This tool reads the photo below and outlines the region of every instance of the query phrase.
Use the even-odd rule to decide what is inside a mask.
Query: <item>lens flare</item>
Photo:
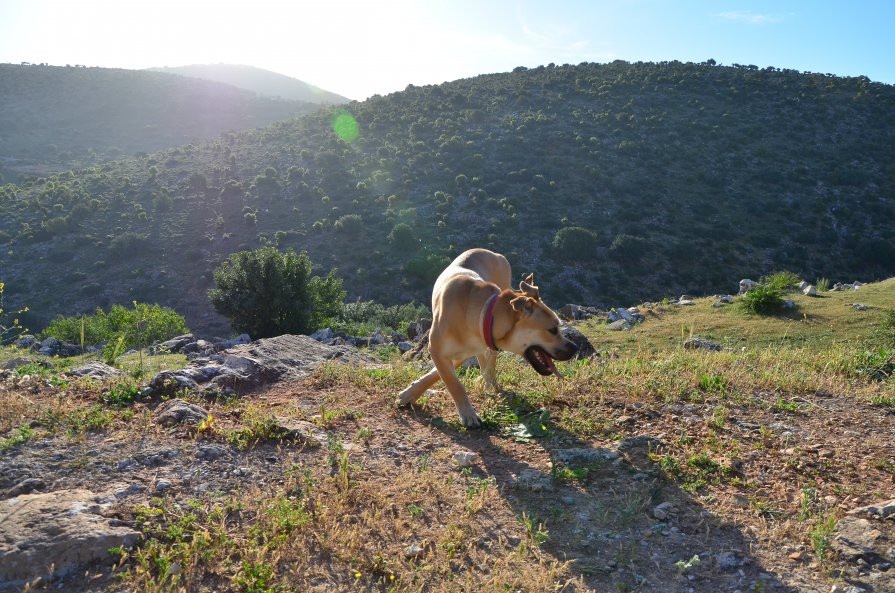
[[[344,142],[350,143],[357,139],[359,135],[359,126],[357,121],[352,114],[346,111],[338,111],[333,118],[332,126],[334,133]]]

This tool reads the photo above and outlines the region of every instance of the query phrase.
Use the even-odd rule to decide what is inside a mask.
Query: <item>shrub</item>
[[[740,302],[741,306],[748,312],[758,314],[765,314],[777,311],[783,308],[785,292],[797,286],[800,281],[797,275],[784,271],[775,273],[770,276],[762,278],[759,284],[744,294]]]
[[[626,234],[619,234],[614,239],[610,247],[610,252],[617,256],[622,260],[628,262],[635,262],[641,259],[646,253],[649,247],[649,243],[645,238]]]
[[[388,236],[389,241],[398,249],[407,249],[415,246],[416,242],[414,235],[413,228],[409,225],[405,223],[397,223],[392,229]]]
[[[405,333],[409,323],[413,322],[422,317],[431,316],[429,309],[423,305],[414,302],[391,306],[387,307],[373,301],[358,301],[345,304],[337,318],[340,323],[337,327],[355,335],[367,335],[377,328],[383,331],[397,331]]]
[[[348,214],[340,217],[334,222],[334,229],[339,232],[343,232],[351,234],[358,234],[364,227],[363,220],[361,216],[357,214]]]
[[[175,336],[189,332],[184,318],[172,309],[155,304],[147,304],[134,301],[132,310],[121,305],[113,305],[108,314],[99,307],[93,315],[58,316],[39,334],[43,337],[53,337],[61,341],[78,344],[82,343],[91,345],[107,341],[112,342],[119,342],[124,349],[143,347],[156,341],[163,341]]]
[[[579,259],[584,259],[593,257],[598,246],[598,236],[595,232],[585,228],[574,226],[561,228],[556,234],[553,239],[552,245],[559,255],[565,258],[574,260]]]
[[[298,254],[291,250],[283,253],[270,245],[253,250],[234,253],[213,272],[215,287],[208,291],[209,298],[216,311],[228,318],[235,330],[248,333],[255,338],[270,337],[286,333],[305,334],[317,329],[324,320],[334,317],[340,312],[346,294],[342,287],[342,281],[334,276],[332,271],[324,278],[311,276],[312,263],[305,252]]]
[[[109,248],[111,256],[119,259],[133,254],[146,246],[149,241],[148,236],[130,231],[127,231],[113,238],[110,242]]]

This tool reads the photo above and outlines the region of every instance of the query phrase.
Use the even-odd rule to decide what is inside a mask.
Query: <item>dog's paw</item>
[[[459,414],[462,425],[468,428],[477,428],[481,426],[482,422],[480,418],[477,414],[474,409],[470,408],[469,410],[465,411],[461,411]]]
[[[399,407],[404,407],[409,405],[415,402],[419,398],[414,393],[412,389],[408,388],[401,392],[397,397],[395,401]]]

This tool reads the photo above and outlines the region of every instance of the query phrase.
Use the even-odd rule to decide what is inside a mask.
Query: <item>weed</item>
[[[809,535],[818,561],[824,568],[827,564],[830,547],[830,538],[836,527],[836,519],[834,515],[830,514],[818,518],[814,524],[809,530]]]
[[[140,390],[135,386],[129,386],[122,384],[117,384],[107,392],[102,394],[100,399],[104,403],[116,407],[123,407],[131,405],[140,397]]]
[[[530,541],[539,547],[549,539],[549,533],[546,529],[543,523],[535,520],[523,511],[522,515],[517,518],[519,522],[523,527]]]
[[[815,488],[811,488],[806,486],[802,486],[801,491],[801,499],[799,515],[799,520],[803,522],[813,515],[817,492]]]
[[[33,429],[28,424],[23,424],[15,430],[11,436],[0,440],[0,452],[4,451],[23,444],[29,441],[35,434]]]

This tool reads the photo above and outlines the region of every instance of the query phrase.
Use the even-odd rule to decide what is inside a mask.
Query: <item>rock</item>
[[[733,552],[726,551],[715,555],[714,558],[716,565],[721,572],[731,572],[740,568],[744,563],[744,559],[739,557]]]
[[[854,310],[859,311],[865,311],[869,309],[866,305],[859,303],[854,303],[851,305]]]
[[[848,511],[848,515],[865,515],[870,518],[879,519],[886,519],[895,518],[895,499],[890,500],[860,507]]]
[[[61,342],[55,354],[61,358],[65,358],[77,356],[84,353],[79,345],[69,343]]]
[[[42,341],[39,346],[38,353],[39,354],[47,356],[54,356],[58,351],[60,346],[60,342],[54,338],[50,337]]]
[[[815,286],[813,285],[807,285],[802,289],[802,293],[806,295],[807,296],[816,296],[817,294],[817,290]]]
[[[113,560],[108,551],[112,547],[130,548],[139,540],[140,533],[128,527],[120,525],[100,514],[103,506],[97,501],[102,497],[90,491],[79,489],[36,494],[25,494],[0,502],[0,586],[12,587],[21,586],[39,577],[46,581],[71,574],[80,574],[89,563],[102,562],[110,564]]]
[[[603,313],[599,310],[593,307],[587,307],[574,304],[567,304],[557,312],[560,318],[567,321],[578,321],[585,320],[602,315]]]
[[[156,481],[154,490],[156,494],[161,494],[171,489],[173,484],[168,480],[164,479],[160,479]]]
[[[756,282],[750,279],[741,279],[739,283],[739,290],[738,294],[742,295],[758,286],[758,282]]]
[[[88,377],[98,381],[102,381],[113,377],[117,377],[123,374],[121,371],[101,362],[95,361],[68,371],[67,375],[79,377]]]
[[[414,542],[406,547],[404,551],[404,556],[409,559],[418,557],[424,552],[424,548],[418,543]]]
[[[696,305],[694,301],[686,298],[682,295],[680,299],[679,299],[672,304],[675,304],[681,306],[691,306]]]
[[[39,341],[37,340],[35,336],[28,334],[30,335],[24,335],[14,342],[15,347],[20,349],[35,350],[39,349],[40,345]]]
[[[225,340],[213,340],[216,351],[228,349],[238,345],[249,344],[252,340],[248,334],[243,333],[234,338]]]
[[[198,458],[208,461],[214,461],[225,456],[229,455],[228,449],[213,445],[202,445],[198,447]]]
[[[623,319],[619,319],[611,323],[606,326],[608,330],[617,331],[629,330],[634,326],[629,322]]]
[[[841,555],[845,559],[852,561],[862,558],[868,562],[873,562],[881,554],[874,549],[882,534],[871,522],[866,519],[848,516],[842,519],[837,523],[835,531],[831,540],[831,548]]]
[[[335,333],[329,328],[325,328],[316,331],[310,335],[311,338],[319,342],[327,344],[335,338]]]
[[[479,460],[479,456],[477,453],[468,451],[457,451],[453,454],[452,458],[455,464],[462,468],[470,467]]]
[[[327,361],[337,361],[342,363],[358,365],[377,362],[374,358],[360,353],[348,346],[330,346],[319,343],[308,336],[283,335],[277,337],[258,340],[249,344],[238,345],[218,354],[220,363],[197,359],[182,369],[158,373],[150,382],[150,387],[161,392],[183,389],[196,390],[202,389],[227,393],[243,394],[276,381],[304,376],[317,366]]]
[[[550,492],[554,490],[553,480],[551,475],[534,468],[525,468],[518,474],[513,483],[514,488],[536,492]]]
[[[418,320],[409,324],[407,332],[408,338],[415,341],[427,334],[432,324],[432,320],[424,318]]]
[[[596,353],[593,346],[585,335],[574,327],[565,323],[561,323],[560,330],[564,337],[574,343],[579,348],[575,359],[580,360],[587,359],[593,357]]]
[[[399,351],[403,354],[410,351],[414,349],[414,343],[407,341],[400,341],[396,343],[396,345]]]
[[[8,370],[12,370],[25,365],[31,364],[34,362],[31,358],[25,357],[15,357],[9,360],[5,363],[0,368]]]
[[[195,426],[205,419],[209,417],[209,412],[205,409],[197,405],[189,403],[181,399],[174,398],[167,401],[158,406],[155,411],[155,422],[160,425],[168,427],[178,424],[187,424]]]
[[[429,333],[427,330],[419,339],[413,349],[404,353],[402,357],[406,360],[422,360],[426,358],[428,351]]]
[[[619,458],[619,454],[615,451],[609,449],[599,448],[570,448],[568,449],[556,449],[553,456],[556,461],[568,466],[575,466],[579,467],[589,465],[600,464],[613,461]]]
[[[10,488],[5,493],[5,497],[10,498],[25,494],[27,494],[37,490],[44,490],[46,486],[45,482],[38,478],[27,478]]]
[[[161,353],[165,352],[174,353],[180,353],[184,347],[196,341],[195,337],[192,333],[188,333],[175,337],[163,342],[150,351],[153,353]]]
[[[831,587],[830,593],[866,593],[866,589],[858,586],[847,583],[836,583]]]
[[[673,510],[673,505],[669,502],[663,502],[652,509],[652,513],[653,517],[661,521],[665,521],[669,516]]]
[[[311,422],[286,417],[276,416],[274,419],[280,429],[284,431],[284,438],[298,439],[313,446],[326,445],[328,437],[326,432]]]
[[[683,347],[686,349],[697,349],[713,351],[721,351],[722,347],[720,344],[700,338],[690,338],[684,342]]]

